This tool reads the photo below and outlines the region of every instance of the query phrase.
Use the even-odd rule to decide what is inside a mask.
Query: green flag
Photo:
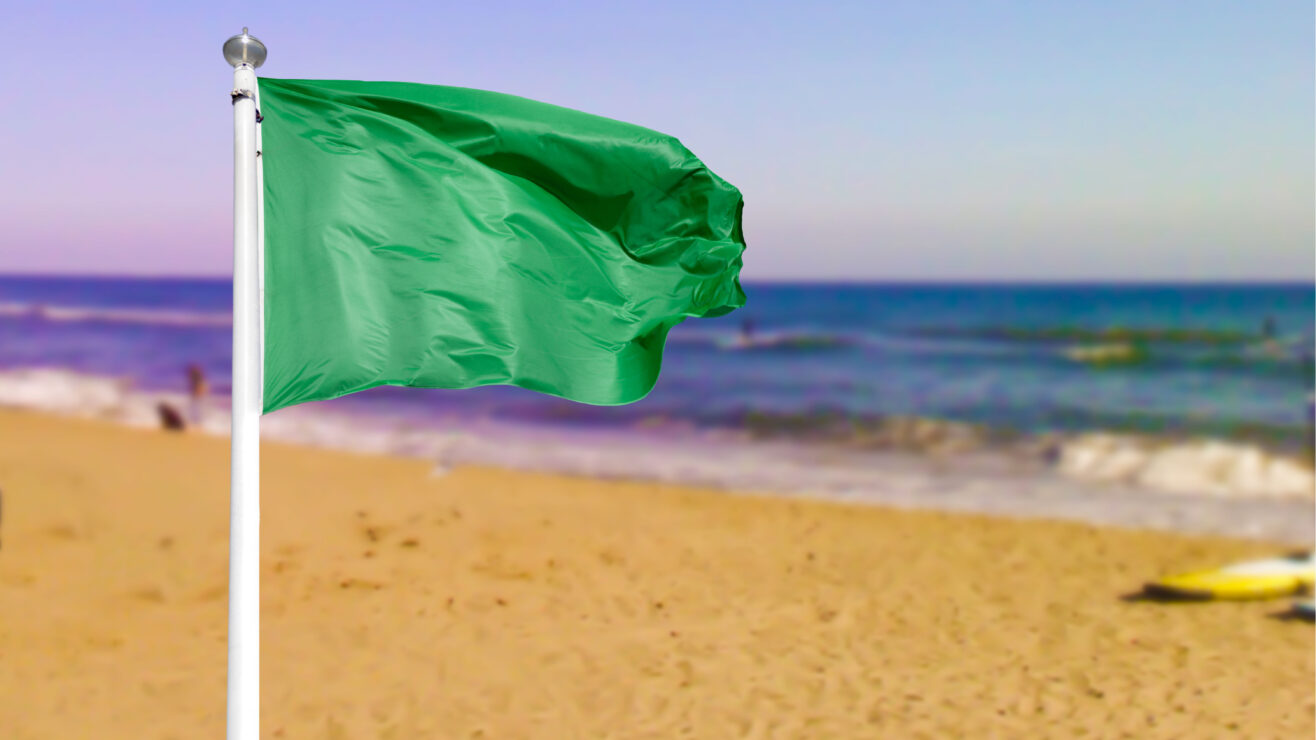
[[[738,276],[742,261],[741,196],[673,138],[648,129],[513,96],[475,90],[405,83],[263,79],[260,88],[264,213],[264,407],[266,411],[385,385],[456,388],[505,383],[592,404],[622,404],[642,398],[657,381],[666,334],[685,317],[721,315],[745,303]]]

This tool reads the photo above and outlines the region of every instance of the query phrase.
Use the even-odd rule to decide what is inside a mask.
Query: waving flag
[[[622,404],[642,398],[657,381],[667,332],[686,317],[722,315],[745,302],[738,279],[743,249],[741,195],[673,138],[648,129],[518,97],[476,90],[406,83],[260,79],[264,213],[264,410],[338,396],[381,385],[451,388],[509,384],[592,404]]]

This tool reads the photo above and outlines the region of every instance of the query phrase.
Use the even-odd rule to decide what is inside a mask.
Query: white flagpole
[[[256,69],[266,59],[266,48],[244,30],[224,43],[224,56],[235,69],[232,96],[234,115],[234,256],[230,564],[227,711],[227,740],[259,740],[260,660],[259,611],[260,607],[259,564],[259,437],[262,359],[259,255],[260,225],[257,152]]]

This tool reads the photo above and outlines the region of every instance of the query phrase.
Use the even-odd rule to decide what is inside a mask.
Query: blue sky
[[[223,40],[246,25],[270,46],[269,76],[406,80],[499,90],[626,120],[677,135],[706,163],[745,192],[748,279],[1270,279],[1311,280],[1316,266],[1314,7],[1308,2],[680,2],[417,4],[377,2],[216,3],[10,4],[7,45],[22,69],[8,75],[0,220],[5,226],[0,271],[224,275],[231,263],[231,72],[218,51]]]

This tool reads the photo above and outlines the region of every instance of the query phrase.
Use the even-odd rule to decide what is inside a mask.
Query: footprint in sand
[[[66,522],[62,522],[51,525],[45,529],[45,534],[53,539],[65,541],[73,541],[83,538],[76,527]]]
[[[224,599],[228,596],[228,587],[227,582],[214,585],[199,592],[194,596],[194,600],[201,603],[217,601]]]
[[[165,602],[165,596],[163,590],[156,586],[143,586],[129,593],[129,597],[135,600],[148,603],[161,604]]]

